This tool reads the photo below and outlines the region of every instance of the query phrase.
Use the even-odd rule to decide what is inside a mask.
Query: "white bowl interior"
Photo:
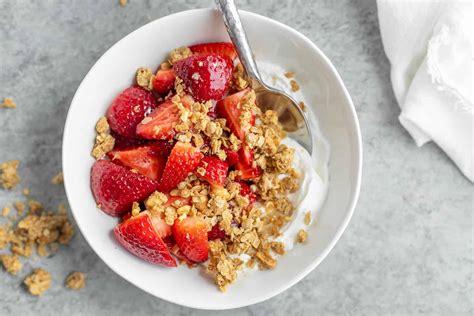
[[[156,68],[172,48],[204,42],[229,40],[219,14],[209,8],[182,12],[151,22],[121,40],[105,53],[89,72],[78,89],[70,107],[65,127],[63,143],[63,166],[67,196],[75,219],[82,233],[92,248],[111,269],[136,286],[158,297],[182,305],[205,309],[227,309],[253,304],[274,296],[296,283],[318,265],[332,248],[344,230],[352,214],[359,190],[361,167],[361,144],[357,118],[350,98],[335,70],[326,57],[304,36],[278,22],[247,12],[241,12],[242,20],[257,58],[278,64],[287,69],[296,69],[302,92],[318,119],[320,128],[330,144],[331,152],[329,164],[330,184],[327,199],[318,216],[316,223],[309,228],[309,241],[303,246],[297,246],[280,259],[277,268],[273,270],[254,273],[247,277],[243,275],[223,295],[200,269],[189,269],[184,266],[175,269],[163,268],[149,264],[133,256],[118,245],[111,232],[117,221],[98,210],[90,190],[90,169],[94,161],[90,154],[95,134],[94,126],[99,117],[103,116],[109,104],[118,93],[131,84],[136,69],[141,66]]]

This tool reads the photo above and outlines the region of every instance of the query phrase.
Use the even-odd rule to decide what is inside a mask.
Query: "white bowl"
[[[141,66],[156,67],[173,48],[197,43],[229,40],[219,14],[211,9],[198,9],[178,13],[154,21],[133,32],[111,47],[93,66],[80,85],[71,103],[65,126],[63,142],[63,168],[67,195],[72,212],[82,234],[99,257],[117,274],[148,293],[177,304],[202,309],[230,309],[249,305],[269,299],[287,289],[302,279],[322,261],[337,242],[352,216],[359,193],[362,158],[361,140],[358,122],[352,101],[340,77],[326,56],[306,37],[289,27],[275,21],[253,13],[241,11],[241,16],[252,47],[258,59],[268,61],[296,71],[305,98],[318,118],[320,127],[331,147],[329,166],[330,181],[327,199],[319,213],[317,222],[309,228],[309,241],[303,246],[295,247],[279,260],[277,268],[271,271],[256,272],[248,276],[242,276],[222,294],[200,269],[189,269],[184,266],[173,269],[156,266],[141,260],[124,250],[115,240],[111,232],[118,221],[97,209],[90,188],[90,169],[94,161],[90,154],[95,135],[94,126],[99,117],[103,116],[109,104],[118,93],[131,84],[136,69]]]

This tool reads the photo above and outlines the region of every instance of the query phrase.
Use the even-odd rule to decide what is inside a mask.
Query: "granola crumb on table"
[[[5,270],[9,273],[13,275],[16,275],[22,268],[22,264],[17,255],[0,255],[0,260]]]
[[[77,290],[84,288],[86,284],[86,274],[82,272],[73,272],[67,277],[66,282],[66,287],[70,289]]]
[[[36,296],[40,296],[50,287],[52,279],[51,274],[42,268],[38,268],[23,281],[28,290],[31,294]]]
[[[12,98],[4,98],[2,103],[0,104],[0,108],[16,108],[16,104],[13,100]]]
[[[20,181],[20,177],[17,173],[17,169],[19,165],[19,161],[17,160],[9,160],[11,161],[4,162],[0,164],[0,182],[2,185],[4,189],[13,189]]]
[[[54,176],[51,180],[51,183],[54,184],[58,185],[63,183],[64,181],[63,174],[64,173],[60,172]]]
[[[128,0],[119,0],[119,4],[121,7],[125,7],[128,3]]]
[[[294,80],[290,80],[291,91],[292,90],[294,92],[296,92],[300,90],[300,87],[298,83],[296,83],[298,82]]]

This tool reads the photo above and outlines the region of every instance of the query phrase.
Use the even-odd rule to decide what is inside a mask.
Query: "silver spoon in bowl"
[[[240,60],[248,76],[250,87],[255,90],[257,104],[263,111],[269,109],[275,111],[278,115],[279,121],[287,132],[311,154],[313,149],[311,130],[305,114],[295,100],[284,92],[270,87],[263,82],[257,67],[242,24],[234,0],[215,0],[218,9],[222,15],[227,31],[235,47]]]

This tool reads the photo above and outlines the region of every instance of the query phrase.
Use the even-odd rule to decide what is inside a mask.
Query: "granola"
[[[66,287],[70,289],[77,290],[84,288],[86,284],[86,274],[82,272],[73,272],[67,277],[66,282]]]
[[[13,275],[16,275],[22,268],[22,264],[17,255],[1,255],[0,257],[0,261],[1,261],[4,268],[7,272]]]
[[[2,103],[0,104],[0,108],[12,108],[10,109],[16,108],[16,104],[13,100],[12,98],[4,98]]]
[[[17,173],[17,169],[19,165],[19,161],[17,160],[9,160],[11,161],[4,162],[0,164],[0,182],[2,185],[4,189],[13,189],[20,181],[20,177]]]
[[[51,180],[51,183],[54,184],[58,185],[63,183],[64,181],[63,174],[64,173],[60,172],[54,176]]]
[[[110,130],[109,125],[105,117],[101,117],[96,125],[96,131],[97,133],[94,146],[91,155],[96,159],[100,159],[104,157],[106,153],[113,149],[115,142],[114,136],[110,135]]]
[[[41,296],[45,291],[49,289],[52,279],[51,274],[42,268],[38,268],[30,275],[23,281],[28,290],[31,294],[37,296]]]

